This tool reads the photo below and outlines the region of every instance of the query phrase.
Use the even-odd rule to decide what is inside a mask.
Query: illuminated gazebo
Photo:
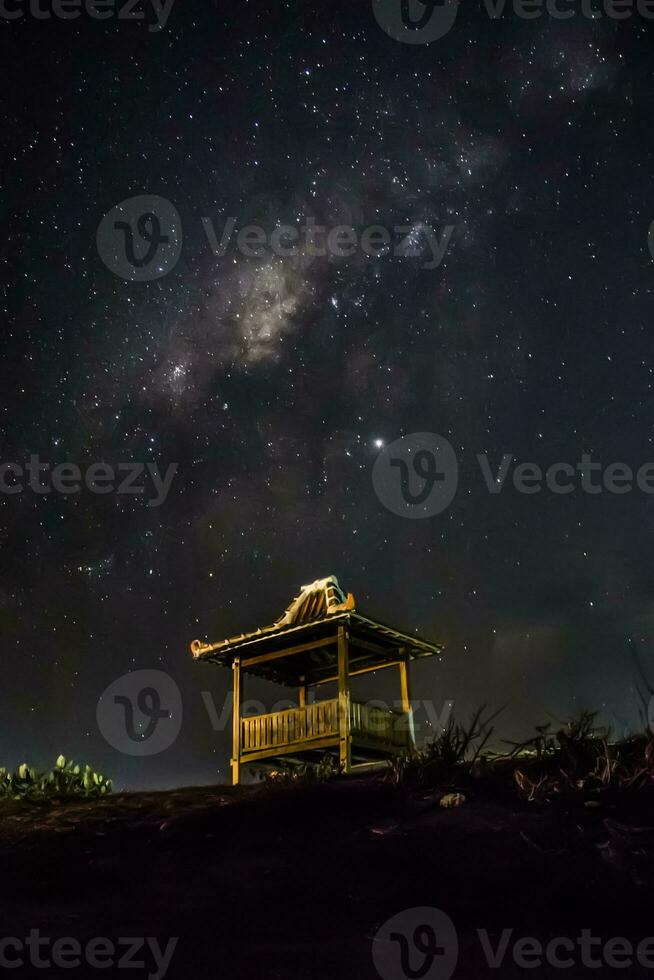
[[[333,755],[344,773],[385,765],[392,756],[410,749],[414,741],[409,683],[409,661],[441,653],[442,646],[370,619],[357,610],[353,595],[343,593],[334,575],[303,586],[281,617],[269,626],[215,643],[192,642],[191,649],[194,659],[232,668],[234,681],[232,775],[234,785],[240,783],[241,767],[254,762],[266,765],[283,762],[318,761],[326,752]],[[298,690],[298,706],[287,710],[242,717],[243,675],[248,673]],[[350,699],[350,678],[395,666],[399,671],[402,711],[395,711]],[[330,700],[310,700],[307,694],[330,682],[338,682],[338,696]]]

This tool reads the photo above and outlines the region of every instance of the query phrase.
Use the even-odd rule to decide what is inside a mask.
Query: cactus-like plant
[[[92,799],[107,795],[111,792],[111,781],[87,765],[83,768],[60,755],[49,772],[40,773],[23,762],[13,774],[4,767],[0,768],[0,799],[23,800],[30,802],[45,802],[49,800]]]

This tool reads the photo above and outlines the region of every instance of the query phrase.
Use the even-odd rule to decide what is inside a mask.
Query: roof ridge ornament
[[[335,575],[331,574],[301,587],[300,592],[294,597],[281,616],[268,626],[260,627],[248,634],[244,633],[213,644],[205,643],[199,640],[194,640],[191,645],[191,652],[196,659],[208,653],[236,642],[278,631],[283,628],[306,624],[340,613],[355,611],[355,600],[352,593],[344,594]]]
[[[302,586],[300,592],[292,601],[281,616],[275,621],[274,626],[293,625],[302,622],[306,622],[339,612],[353,611],[355,607],[354,598],[351,593],[345,594],[340,587],[337,577],[332,574]]]
[[[280,637],[308,636],[307,630],[312,633],[309,643],[312,648],[320,646],[319,637],[314,638],[313,634],[324,630],[324,625],[341,619],[348,622],[349,626],[368,635],[359,637],[359,643],[374,643],[384,646],[391,645],[403,650],[410,659],[441,653],[442,645],[402,631],[365,616],[357,610],[354,595],[342,590],[335,575],[329,575],[303,586],[279,618],[269,625],[236,635],[215,643],[194,640],[190,647],[194,659],[210,659],[228,664],[238,649],[255,644],[263,644],[265,649],[272,644],[275,651],[279,648]]]

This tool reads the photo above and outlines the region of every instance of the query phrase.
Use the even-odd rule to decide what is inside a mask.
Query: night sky
[[[118,787],[152,787],[229,779],[230,732],[213,731],[201,694],[210,691],[219,712],[232,678],[227,670],[193,663],[188,646],[195,637],[214,641],[273,621],[305,583],[333,572],[368,614],[446,644],[443,659],[422,662],[413,669],[413,697],[452,702],[461,719],[480,703],[506,708],[497,723],[504,737],[528,736],[534,724],[593,708],[620,734],[639,724],[638,663],[654,682],[654,497],[635,488],[629,492],[518,493],[509,476],[500,493],[488,493],[476,456],[485,453],[495,471],[505,453],[543,468],[582,459],[639,467],[654,460],[653,260],[647,240],[654,213],[654,20],[520,18],[509,8],[493,22],[479,1],[467,0],[448,35],[428,44],[403,44],[383,31],[368,0],[176,1],[161,31],[148,2],[145,21],[78,19],[0,18],[3,76],[0,269],[3,334],[0,391],[0,461],[24,466],[32,454],[50,463],[178,466],[165,502],[150,508],[151,486],[143,493],[0,493],[0,764],[51,763],[60,751],[108,772]],[[180,735],[169,749],[147,759],[130,758],[108,745],[95,722],[98,697],[112,681],[136,669],[162,669],[179,685],[185,712]],[[411,227],[414,255],[317,256],[243,255],[232,240],[224,256],[213,254],[204,226],[209,218],[219,235],[229,218],[271,231],[280,224]],[[391,512],[373,490],[372,465],[388,444],[413,433],[435,433],[450,441],[459,463],[458,491],[446,510],[422,520]],[[123,201],[152,194],[174,205],[184,234],[179,261],[154,280],[130,282],[107,267],[96,240],[102,218]],[[443,262],[430,270],[424,229],[454,226]],[[246,694],[274,701],[286,692],[253,681]],[[380,677],[369,686],[375,697],[398,697],[394,684]]]

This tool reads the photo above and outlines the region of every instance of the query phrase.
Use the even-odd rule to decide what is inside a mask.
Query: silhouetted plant
[[[449,783],[455,776],[469,772],[472,766],[480,759],[485,748],[494,731],[492,723],[499,711],[485,719],[486,706],[482,706],[474,712],[468,724],[463,725],[451,718],[443,730],[431,738],[421,747],[394,758],[390,763],[389,778],[397,785],[409,783],[418,786],[432,786]]]
[[[511,756],[517,764],[513,776],[520,795],[530,801],[545,801],[559,797],[569,797],[580,794],[591,798],[609,790],[635,790],[654,785],[654,739],[649,731],[640,736],[612,743],[610,729],[595,725],[596,713],[583,711],[576,717],[569,720],[558,731],[552,732],[549,725],[537,728],[537,735],[523,743],[514,746]]]

